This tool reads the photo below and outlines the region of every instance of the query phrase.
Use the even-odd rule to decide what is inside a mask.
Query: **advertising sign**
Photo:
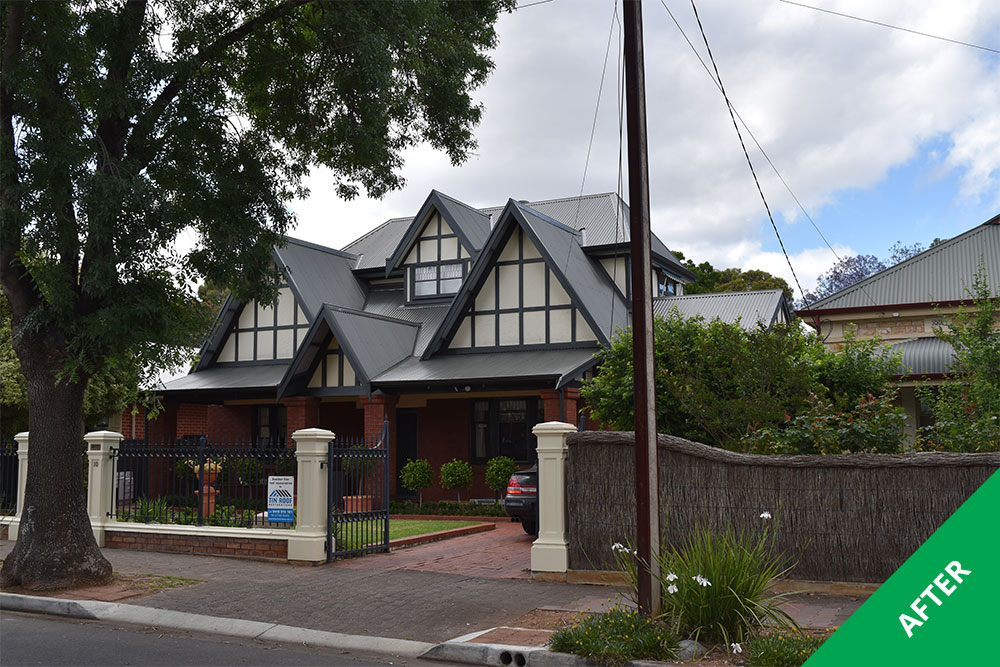
[[[270,522],[294,522],[293,510],[294,506],[294,476],[268,476],[267,517]]]

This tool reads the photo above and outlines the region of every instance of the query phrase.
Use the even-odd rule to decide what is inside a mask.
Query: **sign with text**
[[[267,512],[268,522],[294,522],[294,476],[268,476]]]

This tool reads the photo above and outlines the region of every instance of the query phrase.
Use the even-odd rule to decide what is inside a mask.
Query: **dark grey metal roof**
[[[364,307],[365,312],[417,323],[421,325],[417,335],[413,354],[421,356],[449,310],[450,303],[439,303],[435,305],[406,305],[404,292],[402,288],[387,289],[374,288],[369,291],[368,298]]]
[[[470,354],[455,354],[443,355],[427,360],[411,357],[372,380],[375,385],[397,384],[529,379],[551,379],[555,388],[570,380],[598,360],[594,357],[597,347],[555,350],[527,350]]]
[[[289,366],[289,362],[280,364],[230,365],[217,365],[168,382],[164,386],[165,392],[246,389],[276,389]]]
[[[307,317],[312,321],[324,303],[331,302],[344,307],[358,309],[363,306],[366,296],[362,283],[352,274],[358,258],[348,253],[289,238],[286,246],[275,250],[275,254],[280,263],[286,270],[293,290],[300,299]]]
[[[456,231],[465,234],[476,250],[481,249],[490,232],[490,216],[468,205],[442,193],[434,191],[438,195],[442,214],[454,221],[458,227]]]
[[[665,317],[675,308],[684,319],[700,316],[707,321],[718,319],[726,323],[732,324],[739,321],[743,329],[748,330],[754,329],[759,323],[768,328],[778,320],[783,308],[786,308],[786,319],[791,319],[785,303],[783,291],[779,289],[741,292],[703,294],[655,298],[653,302],[654,316]]]
[[[614,192],[574,197],[528,202],[527,206],[576,230],[586,228],[586,239],[581,240],[583,247],[587,248],[629,243],[629,208]],[[414,218],[395,218],[385,223],[344,247],[343,251],[362,256],[356,268],[369,269],[384,267],[387,259],[395,253]],[[472,221],[465,229],[471,240],[481,218],[487,223],[479,246],[481,248],[490,230],[490,219],[495,221],[505,206],[498,206],[476,209],[437,192],[456,219],[467,214]],[[669,266],[686,277],[690,274],[654,233],[650,241],[653,255],[662,257]],[[475,217],[476,212],[483,218]]]
[[[993,294],[1000,292],[1000,214],[989,221],[847,288],[814,303],[799,313],[845,308],[871,308],[896,305],[937,303],[967,299],[966,287],[970,287],[974,276],[981,265],[985,269]]]
[[[367,381],[413,354],[415,340],[420,324],[325,304],[323,314],[327,319],[341,347],[346,350],[356,371],[363,380]]]
[[[950,367],[956,362],[955,352],[951,344],[936,337],[925,337],[912,339],[891,345],[890,350],[894,353],[902,351],[902,359],[901,364],[907,374],[914,375],[945,374],[950,371]]]

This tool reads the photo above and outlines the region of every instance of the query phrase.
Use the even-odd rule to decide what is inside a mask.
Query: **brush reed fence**
[[[662,434],[658,438],[661,532],[672,543],[698,525],[720,530],[728,526],[753,530],[761,528],[761,512],[769,511],[777,528],[776,547],[798,563],[789,576],[798,579],[882,583],[1000,466],[1000,453],[917,453],[893,455],[769,456],[736,453]],[[611,543],[635,539],[634,436],[632,432],[579,432],[568,436],[567,507],[571,570],[615,570]]]

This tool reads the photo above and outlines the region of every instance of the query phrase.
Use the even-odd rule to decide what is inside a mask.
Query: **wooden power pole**
[[[635,473],[637,537],[637,555],[641,562],[638,575],[639,608],[646,614],[658,615],[661,610],[657,557],[659,549],[659,517],[653,341],[651,242],[649,207],[649,192],[641,0],[624,0],[624,53],[630,213],[633,357],[635,402]]]

